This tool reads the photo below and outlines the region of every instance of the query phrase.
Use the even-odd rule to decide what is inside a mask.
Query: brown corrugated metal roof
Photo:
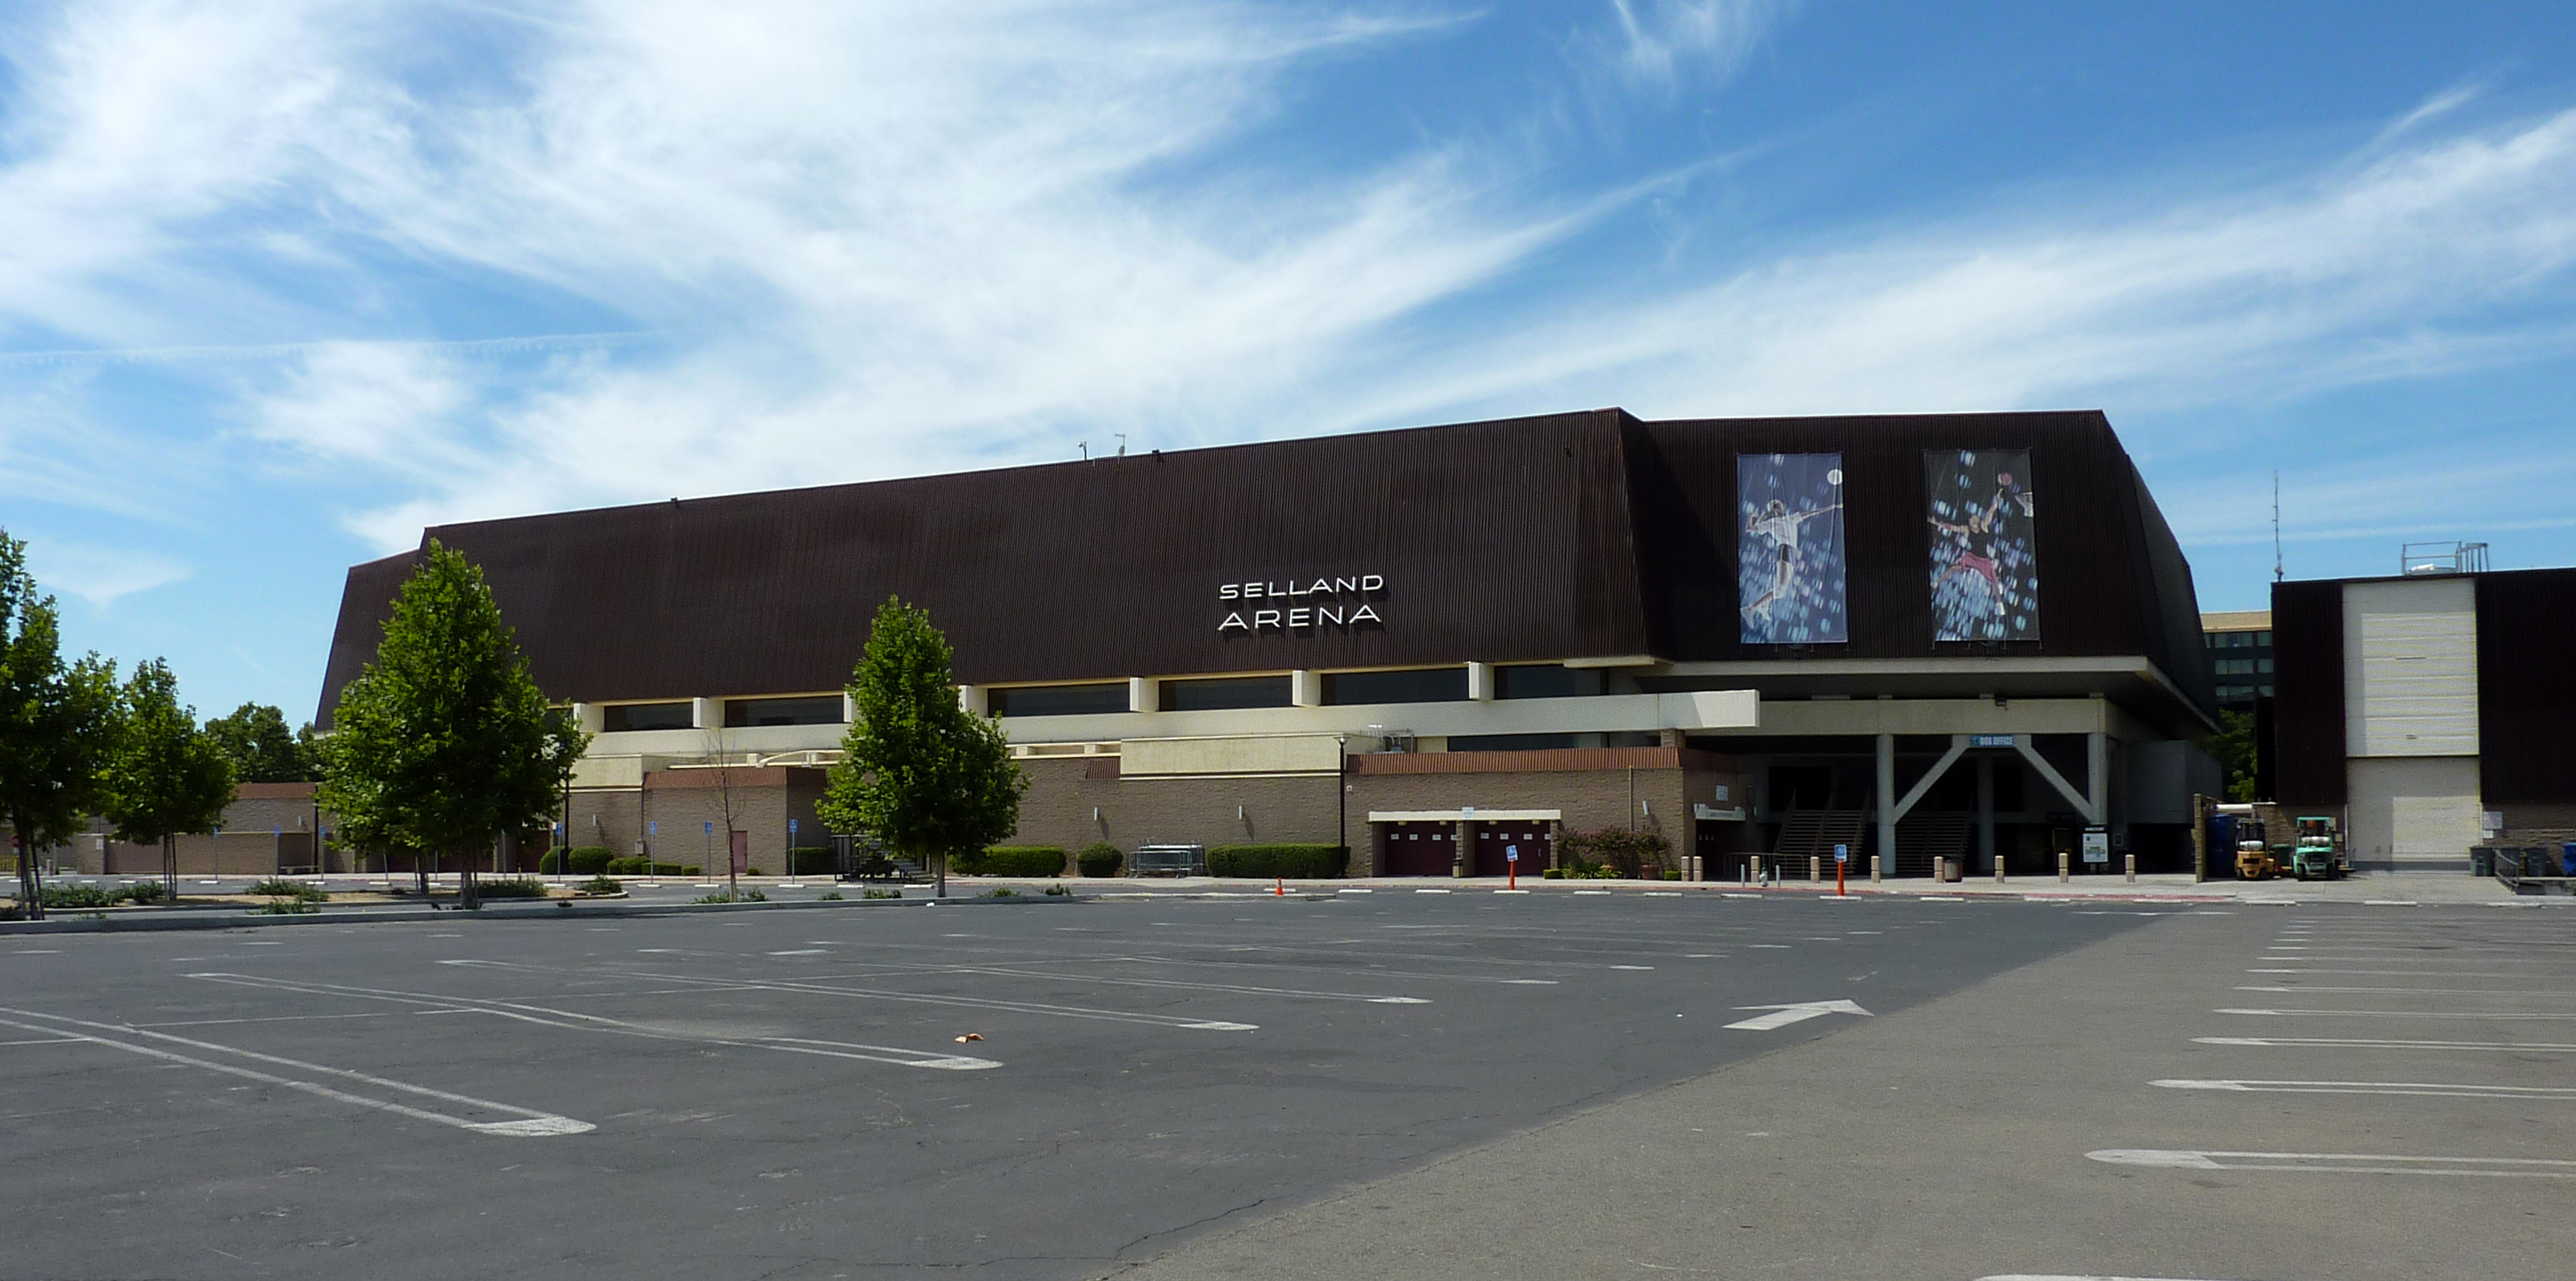
[[[1846,656],[1883,659],[1986,651],[1931,641],[1923,482],[1926,450],[2028,448],[2037,485],[2042,640],[1996,647],[1995,653],[2147,656],[2204,709],[2210,700],[2187,565],[2106,420],[2098,411],[1644,422],[1613,409],[555,514],[439,527],[426,532],[479,562],[550,696],[588,702],[837,689],[862,650],[873,610],[891,593],[925,606],[953,643],[961,682],[995,683],[1648,654],[1679,659]],[[1850,642],[1800,651],[1739,643],[1736,607],[1736,454],[1840,452],[1847,477]],[[1381,628],[1221,634],[1220,583],[1283,583],[1382,574]],[[352,569],[326,678],[323,711],[372,652],[387,601],[411,565],[407,554]]]

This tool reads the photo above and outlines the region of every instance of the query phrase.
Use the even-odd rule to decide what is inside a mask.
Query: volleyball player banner
[[[1929,589],[1936,641],[2036,641],[2040,639],[2034,488],[2027,450],[1937,451],[1927,453],[1927,519],[1930,529]]]
[[[1818,644],[1847,642],[1847,548],[1842,497],[1844,480],[1840,454],[1738,455],[1739,603],[1741,642],[1748,644]]]

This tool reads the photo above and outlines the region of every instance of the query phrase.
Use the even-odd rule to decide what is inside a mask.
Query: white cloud
[[[389,549],[439,521],[1061,456],[1114,430],[1161,447],[1617,402],[1650,416],[2012,408],[2110,399],[2127,408],[2207,405],[2533,358],[2558,350],[2565,269],[2576,259],[2576,113],[2445,135],[2466,96],[2435,98],[2349,158],[2256,190],[2136,182],[2117,199],[2037,190],[1998,200],[1996,213],[1784,250],[1748,244],[1723,266],[1565,273],[1526,289],[1534,260],[1614,223],[1624,198],[1553,194],[1504,149],[1444,138],[1360,164],[1269,155],[1259,143],[1313,67],[1438,37],[1449,17],[1323,17],[1227,0],[945,0],[526,3],[497,10],[348,0],[88,3],[10,43],[18,85],[0,145],[0,326],[117,346],[260,347],[260,360],[221,374],[250,440],[330,475],[351,527]],[[1629,0],[1606,7],[1593,53],[1632,89],[1667,93],[1737,71],[1789,4]],[[458,326],[480,334],[555,323],[650,338],[513,351],[376,338],[438,332],[437,291],[474,294]],[[1675,184],[1660,207],[1705,246],[1725,242],[1727,213]],[[0,416],[0,458],[62,451],[66,432]]]
[[[1596,46],[1630,83],[1668,92],[1697,79],[1721,79],[1737,72],[1784,17],[1796,7],[1796,0],[1608,0],[1614,22]]]
[[[193,571],[187,566],[156,553],[47,538],[29,541],[29,569],[44,589],[66,593],[103,609],[123,597],[186,579]]]

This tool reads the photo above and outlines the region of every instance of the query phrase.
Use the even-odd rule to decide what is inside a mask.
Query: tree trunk
[[[948,856],[944,851],[933,856],[936,861],[935,897],[945,898],[947,885]]]
[[[178,876],[175,834],[165,833],[162,838],[164,897],[165,906],[175,907],[178,896]]]
[[[479,907],[475,882],[477,857],[469,852],[461,859],[458,905],[459,910],[473,910]]]
[[[25,835],[28,825],[22,818],[12,815],[12,831],[16,838],[18,861],[17,871],[20,884],[19,895],[22,917],[28,920],[43,920],[40,888],[33,859],[32,843]]]
[[[424,852],[414,849],[415,872],[419,893],[426,900],[431,892],[431,879],[429,866],[424,860]]]

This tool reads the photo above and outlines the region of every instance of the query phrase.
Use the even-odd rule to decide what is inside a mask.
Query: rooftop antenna
[[[1087,441],[1078,442],[1078,448],[1081,452],[1081,458],[1087,462]]]
[[[2273,473],[2272,521],[2275,550],[2275,582],[2282,581],[2285,577],[2280,526],[2279,474],[2277,470]]]
[[[1126,435],[1123,433],[1114,433],[1118,442],[1116,453],[1118,457],[1123,457],[1126,452]]]

